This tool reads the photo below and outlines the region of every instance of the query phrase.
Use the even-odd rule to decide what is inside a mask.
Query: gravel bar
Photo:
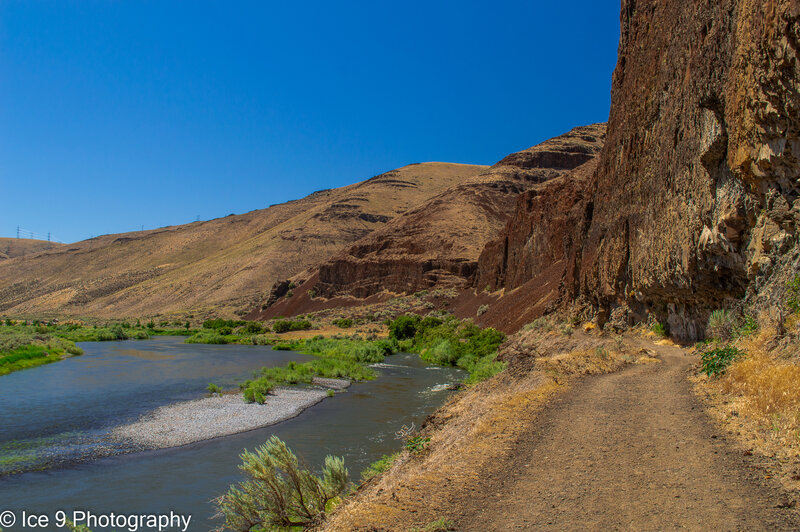
[[[274,395],[269,395],[264,404],[246,403],[240,394],[224,394],[160,407],[132,423],[114,428],[110,435],[110,440],[145,449],[157,449],[174,447],[260,428],[297,416],[304,410],[327,397],[327,390],[316,388],[279,388],[274,391]],[[339,390],[347,387],[350,382],[337,379],[325,379],[324,386]]]

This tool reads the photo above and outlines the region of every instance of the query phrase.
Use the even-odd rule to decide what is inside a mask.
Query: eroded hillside
[[[307,296],[309,290],[322,299],[343,296],[367,298],[381,292],[410,293],[435,287],[463,289],[475,275],[481,250],[501,230],[513,212],[520,193],[556,179],[589,162],[600,152],[605,136],[605,124],[597,124],[578,128],[523,151],[509,155],[484,172],[435,196],[361,239],[317,268],[301,276],[305,282],[297,292],[296,298],[306,298],[305,302],[283,300],[262,315],[289,314],[315,308]]]
[[[69,315],[107,317],[142,316],[190,310],[227,314],[255,306],[277,279],[284,279],[311,267],[431,197],[484,171],[487,167],[444,163],[423,163],[404,167],[347,187],[317,192],[305,198],[240,215],[147,231],[102,236],[27,256],[3,261],[0,267],[0,309],[6,314]]]
[[[12,258],[20,257],[42,251],[60,247],[61,243],[52,242],[43,240],[12,238],[0,238],[0,261]]]

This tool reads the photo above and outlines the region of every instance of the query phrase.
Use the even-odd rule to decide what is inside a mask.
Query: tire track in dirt
[[[480,500],[467,501],[451,515],[459,530],[678,530],[800,530],[798,510],[781,507],[782,496],[761,471],[716,430],[685,378],[693,359],[677,347],[647,345],[659,354],[662,363],[633,366],[621,372],[581,380],[542,411],[536,423],[516,442],[508,460],[482,475],[474,493]]]

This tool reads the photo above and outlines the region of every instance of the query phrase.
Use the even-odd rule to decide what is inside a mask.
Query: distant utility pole
[[[21,238],[20,237],[20,228],[21,227],[17,226],[17,239]]]
[[[144,227],[145,226],[141,225],[141,231],[143,231]]]
[[[51,240],[51,234],[49,231],[47,237],[48,242],[52,241]]]
[[[200,216],[199,213],[196,217],[196,221],[200,221]]]

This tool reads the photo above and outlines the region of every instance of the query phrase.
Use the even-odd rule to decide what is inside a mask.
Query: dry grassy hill
[[[308,312],[324,305],[320,299],[312,300],[310,291],[323,298],[349,297],[368,298],[385,291],[396,293],[411,293],[432,288],[463,288],[477,271],[479,257],[486,243],[495,238],[514,212],[518,195],[540,184],[551,181],[594,159],[604,143],[606,124],[595,124],[577,128],[525,150],[511,154],[483,172],[434,196],[351,245],[313,269],[295,277],[299,287],[291,298],[283,298],[262,312],[258,310],[249,316],[259,318]],[[331,299],[331,305],[340,305],[339,299]]]
[[[137,317],[184,312],[229,314],[250,309],[262,299],[277,279],[285,279],[322,261],[406,211],[451,187],[485,171],[485,166],[438,163],[423,163],[404,167],[347,187],[317,192],[301,199],[240,215],[147,231],[107,235],[3,261],[0,265],[0,312],[11,315],[35,314],[107,317]]]
[[[63,244],[48,241],[31,239],[9,238],[0,238],[0,261],[12,258],[20,257],[42,251],[57,248]]]

